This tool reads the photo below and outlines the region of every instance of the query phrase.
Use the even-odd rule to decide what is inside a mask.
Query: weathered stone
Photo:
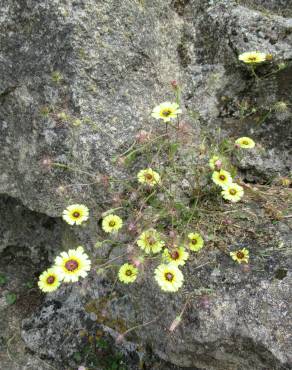
[[[4,318],[9,309],[4,295],[15,289],[20,296],[23,288],[22,276],[38,275],[41,269],[51,264],[55,255],[63,249],[83,244],[92,257],[115,258],[126,251],[130,235],[123,233],[120,248],[93,247],[100,229],[96,224],[100,217],[99,207],[106,199],[102,176],[120,175],[121,169],[113,164],[113,159],[129,147],[139,129],[148,129],[160,125],[149,117],[152,107],[160,102],[173,99],[170,81],[177,80],[182,90],[183,109],[188,124],[208,140],[221,130],[220,135],[252,136],[260,146],[233,159],[243,180],[266,184],[275,177],[288,175],[291,168],[291,68],[288,64],[292,57],[291,8],[289,0],[223,1],[168,0],[74,1],[0,0],[0,77],[0,193],[17,198],[21,203],[5,196],[0,204],[5,220],[1,220],[0,249],[2,262],[8,261],[8,266],[0,266],[11,279],[23,255],[26,259],[12,283],[0,292]],[[185,268],[186,285],[184,290],[174,295],[161,294],[151,275],[139,280],[132,288],[116,286],[114,296],[112,291],[115,277],[106,270],[94,271],[79,285],[61,287],[59,291],[43,299],[36,293],[35,304],[15,321],[18,328],[16,343],[20,343],[19,324],[23,317],[22,337],[26,345],[36,356],[22,354],[21,369],[48,369],[51,362],[61,370],[63,363],[76,366],[71,356],[83,348],[81,332],[92,335],[97,325],[116,339],[127,330],[137,325],[118,345],[143,360],[139,347],[148,348],[167,363],[153,368],[167,369],[188,367],[212,370],[282,370],[291,368],[292,359],[290,330],[291,278],[291,226],[288,219],[271,219],[268,210],[247,201],[244,206],[252,217],[248,220],[238,221],[224,242],[232,240],[232,249],[248,244],[252,257],[249,271],[235,265],[228,256],[215,248],[202,255],[200,263],[193,259]],[[87,204],[94,213],[88,227],[72,231],[59,220],[63,208],[74,201]],[[252,49],[272,53],[273,61],[256,70],[261,80],[256,81],[246,66],[238,62],[238,54]],[[172,334],[168,331],[188,299],[188,304],[181,323]],[[2,318],[4,335],[10,334],[14,325],[6,325]],[[288,103],[285,112],[274,109],[282,101]],[[286,64],[279,72],[267,77],[280,63]],[[55,161],[69,167],[68,170],[55,166]],[[199,158],[196,163],[203,165],[208,160]],[[187,178],[182,187],[186,192],[189,184]],[[17,311],[11,314],[11,323],[18,315]],[[131,366],[134,370],[138,362],[136,357]],[[9,357],[4,366],[12,366]],[[205,237],[211,242],[213,234]],[[154,320],[153,324],[138,326]],[[38,359],[41,355],[48,363]],[[21,368],[14,364],[13,370]]]

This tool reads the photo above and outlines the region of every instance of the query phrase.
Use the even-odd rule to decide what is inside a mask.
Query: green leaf
[[[16,301],[17,297],[15,293],[7,293],[5,296],[6,303],[9,305],[13,305]]]
[[[3,274],[0,274],[0,286],[5,285],[7,281],[7,277]]]

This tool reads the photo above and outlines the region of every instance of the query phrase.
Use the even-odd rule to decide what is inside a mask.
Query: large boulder
[[[138,130],[158,127],[149,116],[155,104],[174,98],[170,82],[177,79],[182,90],[182,106],[187,122],[200,135],[208,139],[217,135],[252,136],[263,148],[233,159],[243,179],[264,184],[289,174],[291,166],[291,106],[289,101],[292,84],[290,62],[292,58],[291,7],[289,1],[258,0],[254,1],[137,0],[75,1],[0,0],[0,45],[0,193],[5,195],[0,204],[2,214],[8,215],[1,226],[0,252],[2,257],[24,248],[27,257],[23,274],[30,274],[28,266],[38,275],[40,267],[50,264],[61,249],[83,244],[92,257],[113,259],[126,252],[130,235],[122,234],[119,249],[93,248],[101,229],[96,223],[100,216],[99,208],[108,199],[102,183],[104,176],[124,176],[121,170],[114,160],[131,145]],[[97,327],[115,338],[124,352],[142,358],[140,344],[166,362],[161,368],[187,368],[238,370],[290,369],[292,362],[289,309],[291,274],[291,229],[290,218],[276,217],[273,213],[275,203],[284,206],[289,200],[286,193],[274,191],[269,197],[270,212],[252,199],[244,203],[246,213],[235,207],[237,218],[230,227],[223,230],[222,239],[234,248],[248,245],[253,257],[249,268],[237,267],[212,240],[206,227],[206,238],[212,245],[199,260],[193,258],[184,270],[186,284],[184,290],[174,295],[163,295],[150,276],[146,276],[130,288],[114,284],[116,277],[107,271],[92,271],[88,279],[79,285],[65,287],[45,298],[37,297],[38,304],[28,311],[22,326],[22,338],[31,352],[61,369],[64,363],[76,366],[71,357],[83,347],[82,333],[92,337]],[[71,202],[86,203],[94,212],[88,228],[73,231],[59,220],[62,209]],[[237,54],[251,50],[262,50],[272,54],[274,60],[257,71],[261,80],[256,81],[246,66],[239,63]],[[172,333],[168,329],[185,306],[182,322]],[[36,367],[46,369],[48,365],[38,361]],[[119,335],[139,325],[124,338]],[[21,217],[26,217],[28,221],[21,226]],[[25,233],[32,225],[36,232]],[[21,278],[17,275],[17,284],[21,287]],[[0,315],[6,316],[7,306]]]

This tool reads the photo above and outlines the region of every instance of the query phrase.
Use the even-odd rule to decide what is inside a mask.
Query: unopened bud
[[[169,328],[170,333],[171,332],[175,331],[178,326],[179,325],[181,321],[181,317],[179,316],[177,316],[171,324]]]
[[[241,267],[243,272],[246,273],[250,272],[251,269],[249,264],[243,264]]]
[[[60,185],[56,190],[57,194],[61,195],[65,195],[63,194],[66,193],[66,187],[62,185]]]
[[[132,222],[130,222],[128,226],[128,231],[132,233],[135,232],[136,232],[137,228],[136,224]]]
[[[172,80],[171,82],[171,86],[175,89],[179,88],[178,87],[178,83],[177,80]]]
[[[219,171],[220,171],[220,170],[222,167],[222,162],[220,160],[216,160],[218,161],[215,161],[214,165],[216,170]]]
[[[119,157],[117,160],[117,165],[121,167],[123,167],[124,166],[126,161],[125,157]]]
[[[172,230],[169,232],[169,237],[173,239],[176,238],[176,232]]]
[[[119,334],[116,339],[116,343],[119,344],[124,341],[124,335],[123,334]]]
[[[269,53],[270,54],[266,54],[266,58],[265,56],[266,61],[269,61],[273,60],[273,55]]]
[[[142,130],[137,133],[136,138],[139,143],[144,143],[148,141],[151,137],[151,133],[144,130]]]
[[[235,143],[234,146],[236,149],[240,149],[240,145],[237,143]]]
[[[51,158],[47,157],[44,157],[41,161],[41,165],[43,169],[48,170],[50,170],[52,167],[53,162]]]

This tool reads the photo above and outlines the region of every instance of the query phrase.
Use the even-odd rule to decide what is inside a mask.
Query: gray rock
[[[100,209],[107,198],[102,176],[123,176],[121,169],[114,164],[114,159],[130,146],[138,130],[156,128],[160,125],[149,117],[154,105],[174,98],[169,81],[178,80],[183,92],[183,108],[188,124],[209,143],[210,136],[223,135],[252,137],[266,149],[246,152],[233,160],[245,180],[267,183],[275,176],[287,176],[291,167],[291,101],[292,19],[290,1],[256,0],[227,1],[143,0],[118,2],[111,0],[100,2],[88,0],[42,2],[35,0],[0,0],[0,45],[0,193],[5,194],[0,203],[4,218],[0,226],[0,248],[2,263],[9,254],[14,262],[2,267],[11,278],[20,261],[26,260],[15,279],[15,283],[1,291],[2,321],[8,311],[4,296],[8,290],[22,290],[21,276],[27,276],[49,266],[59,251],[81,244],[85,245],[92,258],[114,258],[126,251],[129,235],[123,235],[119,248],[93,247],[101,231],[96,222],[100,219]],[[16,321],[19,330],[19,322],[24,318],[21,335],[27,347],[35,353],[35,357],[24,357],[21,367],[47,369],[51,362],[62,370],[63,363],[75,366],[71,356],[83,348],[80,330],[91,334],[96,328],[95,321],[114,338],[137,325],[125,338],[126,352],[136,351],[140,344],[151,349],[158,357],[168,362],[159,368],[166,369],[187,367],[213,370],[282,370],[291,368],[290,305],[291,257],[289,253],[291,234],[289,219],[274,225],[258,206],[247,202],[244,206],[258,221],[255,226],[252,218],[239,225],[246,236],[254,226],[254,233],[233,244],[234,250],[242,242],[248,244],[254,258],[250,270],[244,271],[215,248],[208,250],[198,264],[194,258],[185,269],[186,289],[175,295],[162,294],[151,277],[147,275],[130,289],[118,285],[112,295],[115,276],[106,270],[96,276],[95,271],[80,285],[63,287],[56,293],[43,299],[36,292],[36,304]],[[95,212],[87,227],[72,231],[59,218],[64,207],[73,202],[84,203]],[[273,63],[262,66],[257,72],[261,79],[256,83],[246,66],[239,63],[238,54],[251,50],[261,50],[273,54]],[[188,298],[189,292],[193,292],[181,323],[172,334],[168,330]],[[274,106],[279,101],[287,102],[289,109],[283,113],[275,111]],[[286,64],[282,70],[266,78],[280,62]],[[8,338],[13,329],[11,325],[3,328]],[[246,98],[247,110],[240,108]],[[45,358],[48,363],[43,364],[38,356]],[[182,187],[187,191],[188,183],[184,182]],[[211,242],[214,234],[205,236]],[[203,165],[200,157],[196,163]],[[56,166],[56,162],[68,167]],[[153,324],[141,325],[155,320]]]

